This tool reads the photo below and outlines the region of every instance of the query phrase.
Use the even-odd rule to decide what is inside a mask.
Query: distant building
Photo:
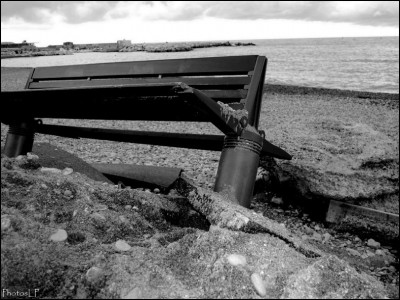
[[[21,42],[23,43],[4,42],[1,42],[1,47],[2,49],[13,48],[22,48],[26,47],[30,48],[35,47],[34,44],[35,43],[29,43],[25,41]]]
[[[63,44],[63,48],[69,50],[69,49],[73,49],[74,47],[74,46],[73,42],[64,42]]]
[[[124,40],[118,40],[117,43],[117,49],[121,49],[127,46],[132,46],[131,40],[127,40],[123,39]]]

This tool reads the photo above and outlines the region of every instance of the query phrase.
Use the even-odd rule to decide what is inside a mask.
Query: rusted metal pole
[[[29,121],[21,121],[10,123],[4,149],[4,154],[9,157],[15,157],[19,155],[26,155],[27,153],[32,151],[32,149],[34,138],[34,120]]]
[[[250,207],[257,171],[259,164],[260,153],[262,149],[263,139],[253,127],[254,130],[245,129],[241,136],[225,136],[224,147],[221,154],[217,174],[214,191],[227,195],[227,198],[231,201],[247,208]]]

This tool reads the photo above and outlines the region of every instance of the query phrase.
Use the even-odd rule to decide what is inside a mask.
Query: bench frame
[[[32,151],[35,132],[77,138],[83,137],[119,141],[222,151],[214,189],[216,192],[225,193],[231,201],[246,207],[250,206],[260,154],[285,159],[292,159],[289,154],[265,140],[263,132],[258,130],[267,61],[265,56],[234,56],[236,57],[202,58],[114,63],[36,68],[32,70],[24,90],[2,92],[2,105],[7,114],[1,114],[1,122],[10,125],[4,151],[7,156],[14,157]],[[223,132],[225,136],[132,131],[64,126],[45,125],[39,118],[104,119],[108,120],[203,121],[211,122]]]

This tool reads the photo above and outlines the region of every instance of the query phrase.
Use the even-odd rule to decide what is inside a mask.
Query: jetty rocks
[[[251,211],[225,201],[221,195],[196,187],[187,179],[181,178],[175,188],[183,192],[186,198],[151,193],[136,189],[123,189],[110,183],[94,180],[78,172],[41,172],[40,155],[31,155],[12,159],[1,156],[1,188],[2,250],[1,279],[2,289],[27,291],[33,287],[39,289],[37,296],[41,298],[208,298],[370,298],[386,298],[387,294],[382,284],[367,274],[358,271],[339,258],[322,253],[289,232],[281,225]]]

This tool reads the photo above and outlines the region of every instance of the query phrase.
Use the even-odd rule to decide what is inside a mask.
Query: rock
[[[392,266],[390,266],[389,269],[389,271],[394,273],[395,271],[396,273],[396,267]]]
[[[53,168],[41,167],[40,170],[42,172],[57,174],[59,174],[63,172],[59,169]]]
[[[58,229],[57,232],[56,232],[50,236],[50,240],[56,242],[62,242],[68,239],[68,235],[66,231],[62,229]]]
[[[385,255],[384,251],[383,251],[379,249],[378,248],[375,252],[376,255],[381,255],[381,256]]]
[[[132,206],[131,205],[127,205],[123,208],[125,208],[125,210],[131,210],[132,208]]]
[[[65,168],[62,172],[63,175],[65,176],[69,175],[73,173],[73,169],[71,168],[67,168],[69,167]]]
[[[380,246],[381,246],[379,242],[377,242],[373,239],[369,239],[367,242],[367,245],[372,248],[376,248],[374,249],[380,248]]]
[[[1,218],[1,233],[3,233],[8,232],[11,228],[11,221],[10,217],[6,215],[2,215]]]
[[[94,223],[96,226],[100,226],[100,227],[104,225],[107,219],[106,218],[104,215],[96,212],[94,214],[93,212],[90,216],[94,222]]]
[[[103,211],[108,209],[108,206],[103,204],[100,204],[95,206],[95,210],[99,211]]]
[[[324,233],[323,236],[324,242],[328,242],[332,237],[333,236],[328,233]]]
[[[262,277],[257,273],[253,273],[251,276],[251,282],[252,282],[254,287],[258,294],[262,297],[266,296],[267,293],[266,288],[263,281]]]
[[[69,190],[65,190],[64,192],[64,196],[69,197],[73,196],[72,195],[72,192]]]
[[[319,241],[322,241],[322,235],[318,233],[314,232],[312,236],[312,239]]]
[[[334,256],[325,256],[306,268],[297,273],[290,276],[281,298],[288,299],[378,299],[387,298],[384,286],[368,275],[359,273],[345,262]]]
[[[93,266],[87,271],[85,277],[88,283],[89,283],[92,285],[99,285],[105,278],[105,273],[103,269],[95,266]]]
[[[281,205],[284,203],[282,199],[283,198],[277,197],[273,197],[271,200],[271,202],[275,204],[280,206]]]
[[[127,225],[129,225],[129,221],[125,216],[121,215],[120,217],[119,215],[119,220],[122,224]]]
[[[139,288],[135,288],[130,291],[130,292],[125,295],[120,298],[122,299],[145,299],[142,296],[142,292]]]
[[[304,228],[304,232],[308,235],[313,235],[314,234],[314,230],[309,227],[305,225]]]
[[[16,164],[19,168],[26,169],[30,169],[32,170],[37,169],[41,167],[40,163],[38,161],[38,156],[34,155],[29,155],[29,154],[26,156],[21,155],[16,158]]]
[[[160,193],[160,189],[156,188],[152,191],[157,194]]]
[[[246,259],[243,255],[235,254],[229,254],[227,258],[228,261],[231,265],[236,266],[242,265],[243,266],[247,264]]]
[[[116,249],[120,251],[124,251],[123,252],[131,250],[131,247],[126,241],[122,240],[118,240],[115,244]]]
[[[355,256],[361,256],[361,255],[357,250],[350,248],[345,249],[351,254]]]
[[[29,152],[28,154],[27,152],[27,159],[30,160],[39,160],[39,157],[36,155]]]
[[[296,153],[296,160],[287,161],[276,160],[282,174],[291,174],[291,186],[299,196],[308,199],[322,198],[343,201],[350,201],[359,200],[363,203],[369,199],[373,201],[377,198],[398,193],[399,166],[398,149],[398,141],[394,138],[389,136],[365,123],[344,119],[317,116],[310,119],[299,119],[295,122],[291,121],[285,125],[283,123],[278,129],[269,131],[270,136],[281,136],[282,132],[291,132],[292,149],[302,149]]]

